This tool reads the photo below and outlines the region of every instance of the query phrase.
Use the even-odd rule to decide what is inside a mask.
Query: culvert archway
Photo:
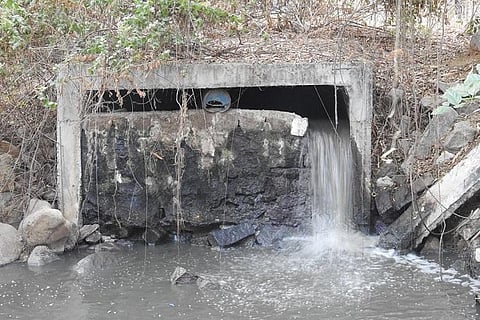
[[[176,203],[181,202],[182,222],[189,228],[199,229],[212,223],[236,223],[248,219],[260,219],[276,224],[299,225],[309,210],[308,168],[305,164],[305,132],[307,119],[323,119],[348,121],[355,160],[354,222],[360,229],[367,229],[369,224],[371,76],[368,66],[361,64],[338,65],[327,64],[243,65],[233,64],[195,65],[165,65],[148,72],[133,72],[128,81],[111,81],[101,76],[88,76],[85,67],[64,68],[59,85],[58,137],[59,141],[59,204],[67,218],[80,224],[85,219],[120,225],[127,224],[135,228],[160,221],[165,225],[180,218],[174,215]],[[231,95],[232,109],[221,113],[206,113],[201,108],[202,96],[211,89],[223,89]],[[178,109],[183,100],[188,115],[180,121]],[[179,164],[184,166],[180,177],[175,169]],[[178,133],[181,129],[182,134],[180,145]]]

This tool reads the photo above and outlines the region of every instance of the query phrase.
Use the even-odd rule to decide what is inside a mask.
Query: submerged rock
[[[30,254],[29,259],[28,257],[27,264],[30,266],[42,266],[48,264],[52,262],[60,259],[55,252],[54,252],[46,246],[36,246]]]
[[[159,241],[165,238],[168,234],[165,230],[158,228],[148,228],[143,232],[142,237],[145,243],[150,244],[148,245],[153,245]]]
[[[171,282],[173,285],[184,284],[192,284],[196,283],[197,279],[199,279],[199,276],[190,272],[188,272],[185,268],[178,266],[177,266],[172,274],[170,278]]]
[[[215,231],[210,232],[208,237],[209,243],[213,246],[223,247],[227,247],[232,245],[246,238],[255,234],[255,226],[250,222],[244,222],[244,223],[223,229],[213,230]]]
[[[256,234],[256,243],[262,246],[273,246],[278,244],[283,239],[291,234],[291,228],[284,226],[275,226],[271,224],[265,224],[261,226]]]
[[[19,235],[16,229],[12,226],[4,223],[0,223],[0,266],[10,263],[18,259],[21,253],[22,247]]]

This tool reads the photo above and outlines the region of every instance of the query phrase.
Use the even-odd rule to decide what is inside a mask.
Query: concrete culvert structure
[[[163,65],[152,71],[134,71],[128,80],[110,79],[99,75],[89,76],[85,66],[66,66],[61,73],[58,88],[59,96],[58,119],[58,183],[60,206],[66,218],[77,223],[100,223],[104,230],[123,236],[145,226],[173,231],[180,221],[185,230],[201,231],[220,224],[236,224],[245,220],[295,227],[306,221],[310,213],[308,151],[305,138],[309,119],[327,119],[333,126],[342,121],[348,123],[355,163],[354,225],[366,231],[369,226],[370,204],[370,129],[372,103],[371,74],[369,66],[362,63],[341,65],[325,63],[321,64],[246,65],[242,64],[204,64]]]

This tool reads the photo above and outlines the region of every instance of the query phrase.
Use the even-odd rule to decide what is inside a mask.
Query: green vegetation
[[[463,83],[458,84],[448,88],[442,96],[446,101],[444,102],[433,111],[433,114],[441,114],[447,111],[450,106],[454,108],[459,108],[466,102],[476,99],[480,98],[479,94],[480,92],[480,64],[477,64],[475,68],[476,73],[472,70],[467,76]]]

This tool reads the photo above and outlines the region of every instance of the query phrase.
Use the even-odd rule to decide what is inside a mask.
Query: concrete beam
[[[468,153],[466,157],[451,170],[440,180],[428,189],[426,193],[418,199],[417,204],[411,207],[396,220],[380,238],[380,245],[387,248],[392,248],[400,250],[413,249],[417,248],[428,235],[443,221],[449,218],[455,211],[478,191],[480,190],[480,145],[478,145]]]

